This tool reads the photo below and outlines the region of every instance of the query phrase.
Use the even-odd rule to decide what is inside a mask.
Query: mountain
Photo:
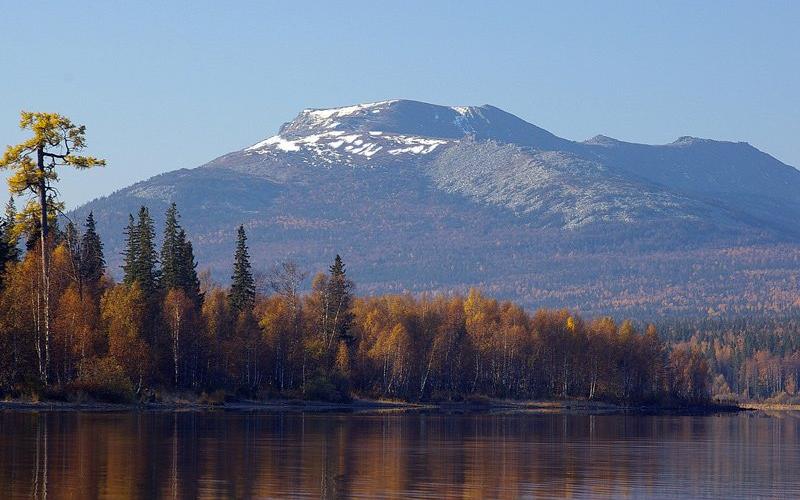
[[[143,203],[160,215],[171,201],[177,202],[203,268],[209,265],[218,280],[227,281],[237,224],[246,224],[256,267],[265,268],[290,257],[312,271],[325,269],[336,253],[342,254],[362,292],[462,291],[472,285],[531,306],[565,306],[591,314],[712,314],[792,307],[798,299],[797,285],[800,256],[800,172],[747,144],[683,137],[667,145],[632,144],[600,135],[583,142],[566,140],[493,106],[448,107],[407,100],[392,100],[338,108],[305,110],[271,137],[193,169],[168,172],[93,201],[75,211],[78,217],[94,211],[113,266],[118,266],[126,217]]]

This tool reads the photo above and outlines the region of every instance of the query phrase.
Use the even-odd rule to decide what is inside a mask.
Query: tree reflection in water
[[[406,498],[412,496],[513,498],[521,496],[626,497],[667,497],[672,496],[746,498],[754,495],[788,497],[800,495],[796,475],[800,461],[797,414],[786,413],[768,418],[752,414],[713,416],[663,416],[532,414],[347,413],[131,412],[109,413],[0,411],[0,482],[5,498],[94,497],[200,498],[308,495],[332,498],[353,496]]]

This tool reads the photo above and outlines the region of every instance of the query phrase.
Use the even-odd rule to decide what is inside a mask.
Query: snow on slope
[[[440,146],[447,144],[452,140],[380,130],[379,121],[377,127],[365,127],[365,115],[376,115],[382,113],[398,100],[389,100],[337,108],[323,109],[306,109],[291,123],[284,125],[279,133],[245,149],[245,153],[278,156],[282,153],[311,154],[311,162],[316,161],[326,165],[339,164],[351,165],[358,160],[370,160],[375,156],[426,155],[432,153]],[[462,117],[470,113],[469,108],[449,108]]]
[[[434,139],[424,137],[393,134],[385,134],[379,131],[371,131],[366,134],[351,134],[341,130],[332,130],[325,132],[292,138],[286,138],[280,135],[273,136],[250,147],[246,148],[245,152],[267,155],[274,155],[282,153],[311,153],[313,159],[329,165],[334,163],[351,164],[354,156],[359,156],[369,160],[378,152],[394,156],[406,154],[423,155],[431,153],[439,146],[447,144],[448,140]]]
[[[306,109],[301,112],[306,115],[317,121],[322,128],[334,128],[338,123],[334,119],[347,116],[351,116],[366,111],[374,113],[379,113],[381,109],[397,100],[387,100],[378,102],[359,104],[345,107],[322,109]]]
[[[600,135],[582,143],[566,140],[493,106],[443,106],[405,100],[390,100],[328,109],[305,109],[275,135],[212,163],[281,183],[302,182],[311,169],[341,166],[375,168],[406,166],[404,176],[417,172],[441,192],[461,195],[482,205],[505,208],[541,227],[560,227],[573,229],[605,222],[630,223],[655,220],[692,221],[711,219],[726,225],[734,218],[755,227],[790,227],[800,208],[800,197],[794,187],[800,184],[800,173],[748,145],[683,137],[672,144],[656,146],[627,143]]]

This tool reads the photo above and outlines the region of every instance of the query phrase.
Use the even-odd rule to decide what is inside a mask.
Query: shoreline
[[[732,404],[716,404],[678,406],[670,405],[620,405],[606,402],[582,400],[488,400],[484,402],[411,402],[358,399],[342,403],[288,399],[270,400],[241,400],[215,404],[184,401],[125,403],[45,401],[13,400],[0,401],[0,411],[80,411],[92,412],[103,411],[124,412],[147,411],[202,411],[277,412],[338,412],[351,413],[384,412],[469,413],[506,413],[599,415],[620,413],[650,415],[705,415],[749,411],[782,410],[787,411],[800,410],[800,405]]]
[[[739,406],[746,410],[769,412],[773,412],[800,411],[800,404],[792,403],[768,403],[751,402],[747,403],[741,403]]]

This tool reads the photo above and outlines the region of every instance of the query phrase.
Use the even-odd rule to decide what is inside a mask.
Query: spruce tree
[[[335,278],[341,278],[346,276],[346,269],[341,258],[338,253],[335,257],[334,263],[329,267],[330,274],[332,279]]]
[[[6,233],[8,232],[9,228],[4,220],[0,220],[0,292],[4,286],[4,276],[7,263],[11,261],[11,251]]]
[[[20,260],[19,239],[14,230],[16,222],[16,208],[14,198],[12,195],[5,207],[5,214],[3,222],[5,224],[3,238],[8,251],[7,258],[7,262],[17,262]]]
[[[147,297],[152,295],[159,289],[159,284],[160,272],[158,268],[158,259],[155,244],[155,233],[154,222],[147,207],[143,206],[139,209],[136,231],[138,242],[138,254],[136,260],[136,279]]]
[[[346,276],[346,269],[341,257],[337,254],[333,263],[330,267],[330,276],[328,282],[328,306],[327,317],[330,318],[333,336],[341,340],[348,341],[352,340],[350,333],[350,328],[352,321],[352,313],[351,309],[353,282]]]
[[[176,204],[172,202],[166,213],[164,235],[161,252],[162,278],[162,284],[166,290],[180,287],[180,247],[179,236],[180,226],[178,220],[178,214]]]
[[[185,231],[180,225],[176,204],[172,203],[166,213],[166,219],[163,243],[161,253],[161,262],[162,266],[161,283],[165,290],[174,288],[182,290],[198,307],[202,301],[199,281],[196,270],[197,264],[194,258],[192,244],[188,241]]]
[[[138,219],[135,223],[133,216],[129,214],[129,222],[125,232],[126,236],[126,248],[123,253],[123,258],[124,283],[129,285],[138,282],[146,298],[152,297],[158,289],[159,285],[160,271],[157,267],[158,261],[154,240],[155,236],[154,222],[146,206],[141,206],[138,213]]]
[[[19,242],[18,237],[14,236],[14,232],[16,220],[16,210],[13,196],[11,196],[5,208],[5,216],[0,219],[0,291],[4,286],[4,276],[7,265],[10,263],[19,261]]]
[[[179,233],[180,251],[179,250],[180,260],[180,278],[179,282],[181,287],[190,299],[192,299],[198,306],[202,305],[203,297],[200,288],[200,281],[196,270],[197,264],[194,256],[192,243],[187,239],[186,234],[182,228]]]
[[[255,301],[255,284],[251,269],[249,258],[248,248],[246,243],[247,239],[244,227],[240,225],[237,232],[237,241],[234,259],[234,265],[232,277],[232,283],[229,295],[229,301],[232,307],[235,311],[240,312],[251,309]]]
[[[82,237],[81,244],[81,275],[85,284],[93,290],[95,290],[105,272],[106,265],[103,252],[103,244],[96,230],[96,224],[92,212],[90,212],[85,223],[86,230]]]
[[[330,298],[329,304],[331,309],[330,316],[333,320],[334,334],[342,340],[350,340],[350,324],[352,321],[351,303],[353,299],[351,293],[353,287],[353,283],[347,276],[347,271],[341,257],[337,254],[330,269],[330,278],[328,281],[328,295]]]
[[[123,262],[122,266],[123,272],[123,282],[127,285],[132,285],[136,280],[136,265],[140,247],[137,229],[133,215],[129,214],[128,224],[124,232],[126,241],[123,253]]]
[[[38,220],[29,221],[30,225],[26,228],[23,234],[25,234],[25,240],[24,244],[25,248],[25,252],[31,252],[35,251],[37,246],[40,242],[41,238],[40,224]]]

